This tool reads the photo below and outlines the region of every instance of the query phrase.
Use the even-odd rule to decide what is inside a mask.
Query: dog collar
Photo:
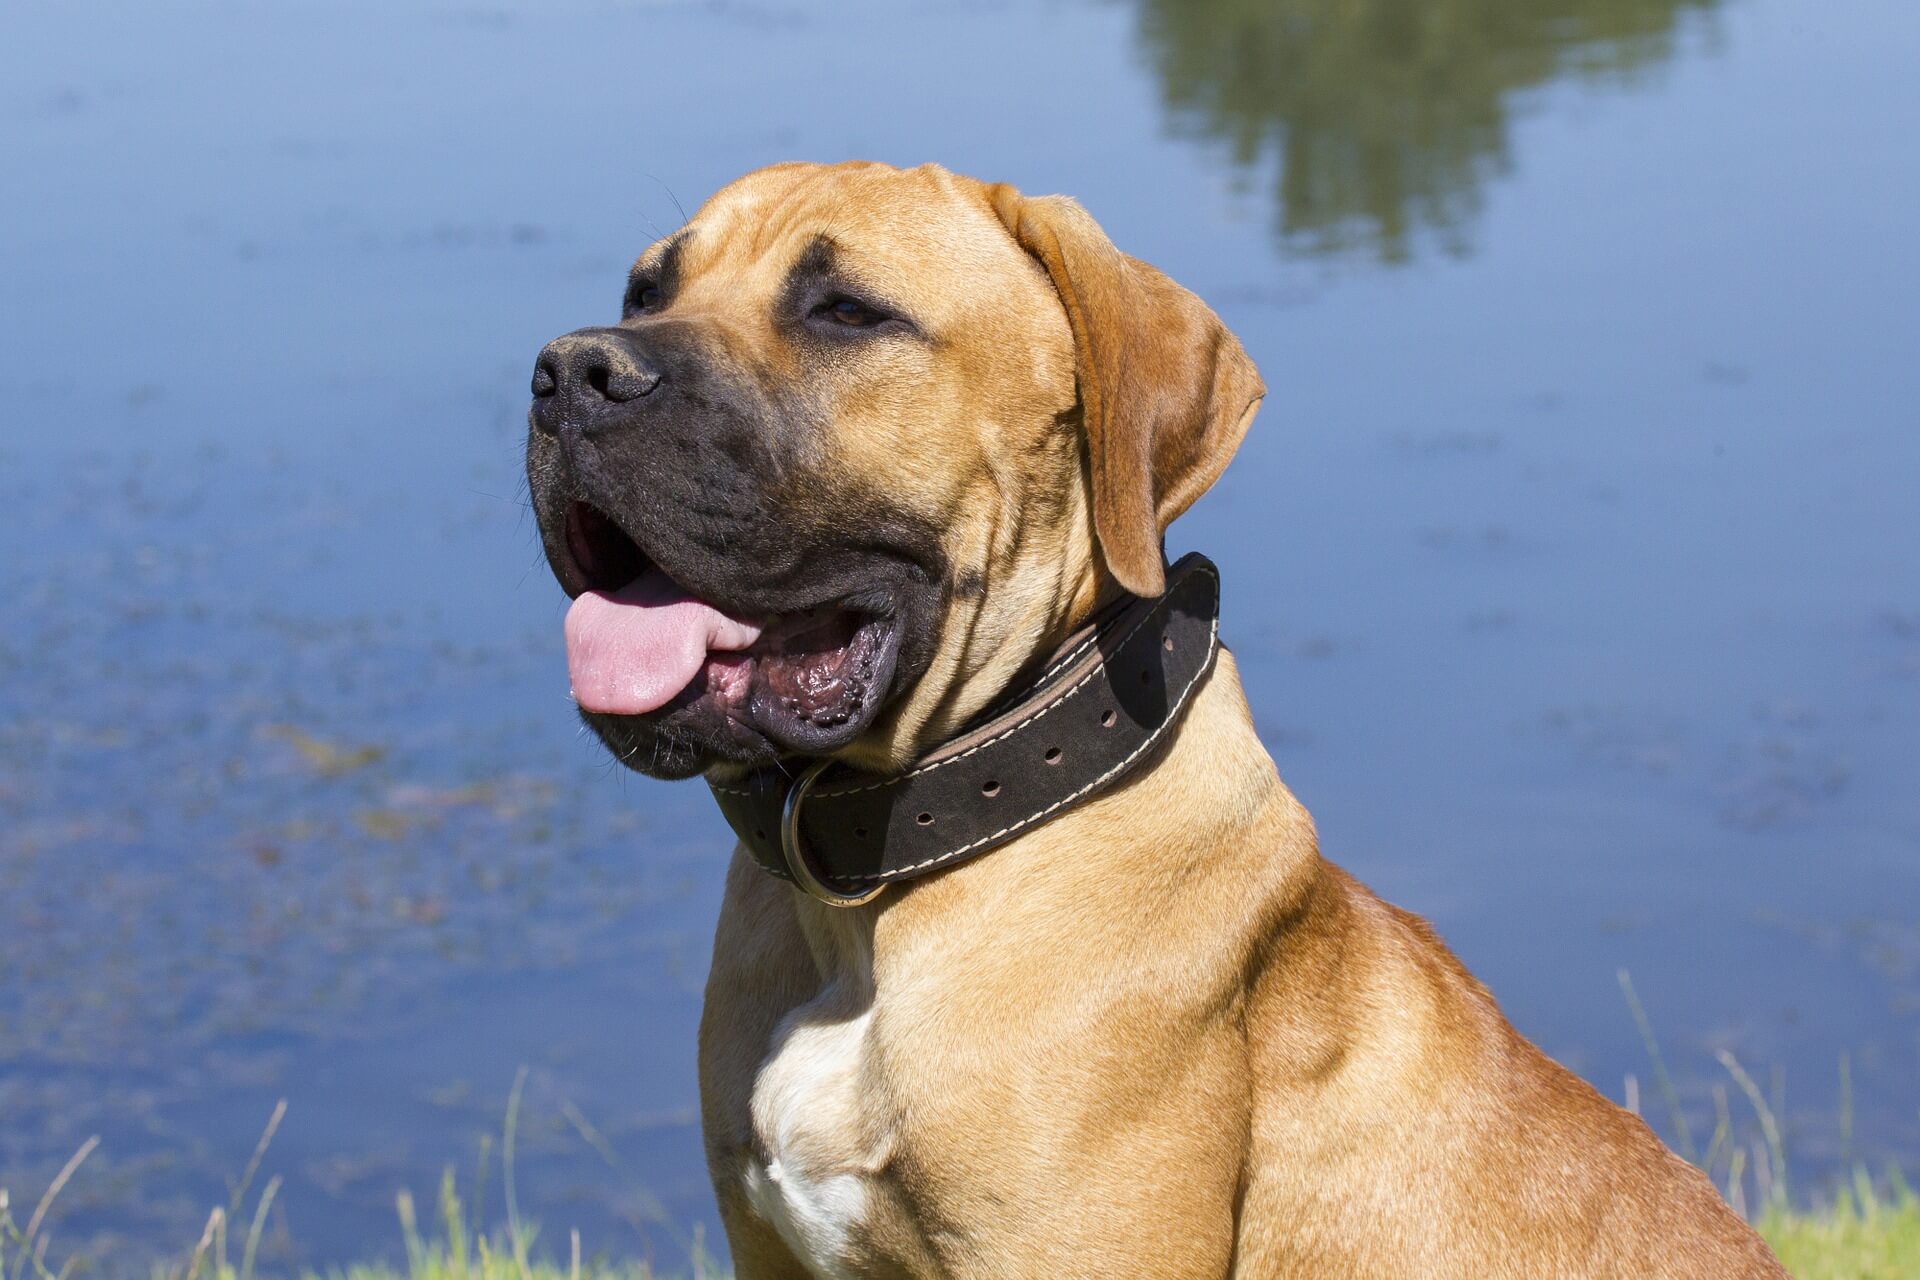
[[[1114,786],[1146,758],[1178,719],[1218,655],[1219,578],[1213,563],[1196,552],[1169,568],[1165,593],[1155,598],[1125,597],[1069,639],[1035,678],[961,733],[897,774],[876,775],[823,759],[795,774],[777,766],[756,770],[742,779],[708,783],[726,819],[759,867],[833,906],[856,906],[877,896],[888,884],[922,877],[990,851]]]

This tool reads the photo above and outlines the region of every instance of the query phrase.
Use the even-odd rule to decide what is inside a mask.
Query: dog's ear
[[[1120,252],[1085,209],[1065,196],[1026,197],[1004,183],[988,188],[989,202],[1018,243],[1044,266],[1065,307],[1076,346],[1076,372],[1089,450],[1095,529],[1107,567],[1123,588],[1150,597],[1164,590],[1163,532],[1220,476],[1244,435],[1265,389],[1256,368],[1235,337],[1201,300],[1154,268]]]

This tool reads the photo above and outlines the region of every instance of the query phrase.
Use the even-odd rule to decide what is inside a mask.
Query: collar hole
[[[981,791],[983,795],[990,798],[998,795],[1001,788],[999,782],[994,780],[990,780],[983,784]]]
[[[1062,758],[1063,754],[1062,749],[1056,745],[1048,748],[1044,754],[1044,759],[1047,764],[1051,765],[1058,764]]]
[[[1117,720],[1116,714],[1111,708],[1104,712],[1100,718],[1100,724],[1102,728],[1112,728],[1115,724]]]
[[[935,820],[933,814],[929,812],[922,812],[916,816],[916,821],[919,825],[924,827],[933,825]]]

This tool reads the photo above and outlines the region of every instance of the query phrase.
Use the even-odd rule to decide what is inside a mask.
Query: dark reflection
[[[1422,231],[1455,253],[1468,248],[1465,229],[1478,210],[1484,182],[1509,167],[1508,126],[1518,93],[1564,76],[1626,85],[1670,59],[1683,20],[1718,7],[1719,0],[1142,0],[1141,29],[1169,107],[1181,124],[1225,141],[1242,166],[1277,158],[1277,232],[1290,247],[1321,253],[1358,251],[1392,261],[1404,260]]]

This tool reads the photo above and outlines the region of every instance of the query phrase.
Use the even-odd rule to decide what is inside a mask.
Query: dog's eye
[[[641,285],[629,291],[628,305],[629,310],[642,312],[656,309],[662,300],[661,290],[653,285]]]
[[[824,305],[819,311],[839,324],[859,328],[870,327],[888,318],[854,299],[840,298]]]

